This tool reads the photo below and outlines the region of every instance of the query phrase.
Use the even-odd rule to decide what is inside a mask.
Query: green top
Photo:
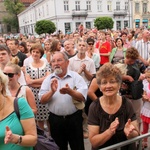
[[[110,54],[110,55],[109,59],[112,64],[112,62],[113,58],[117,50],[117,48],[113,48]],[[127,49],[123,47],[123,51],[124,59],[126,55],[126,51]]]
[[[0,150],[33,150],[33,148],[31,147],[20,146],[15,144],[10,143],[8,144],[4,144],[5,133],[5,129],[6,125],[7,127],[8,125],[12,132],[12,133],[20,135],[24,135],[24,132],[21,124],[15,112],[10,113],[7,117],[0,121]],[[18,103],[20,114],[20,120],[23,120],[31,118],[35,117],[34,116],[34,115],[32,111],[25,98],[22,97],[18,99]]]

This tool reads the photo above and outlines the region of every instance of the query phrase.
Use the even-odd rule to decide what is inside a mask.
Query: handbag
[[[59,150],[59,148],[56,144],[52,137],[50,135],[49,137],[45,134],[44,130],[43,130],[38,126],[36,126],[37,130],[37,136],[38,134],[37,140],[37,144],[32,148],[35,150]],[[15,98],[14,103],[14,110],[19,120],[20,120],[20,114],[18,104],[18,98]]]

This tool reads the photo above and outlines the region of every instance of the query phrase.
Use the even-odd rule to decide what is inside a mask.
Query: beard
[[[54,71],[55,74],[58,75],[62,73],[64,71],[60,68],[55,68]]]

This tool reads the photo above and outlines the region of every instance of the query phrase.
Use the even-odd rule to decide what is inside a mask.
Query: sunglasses
[[[13,78],[15,74],[16,73],[3,73],[6,75],[10,78]]]
[[[94,45],[94,43],[88,43],[88,45]]]

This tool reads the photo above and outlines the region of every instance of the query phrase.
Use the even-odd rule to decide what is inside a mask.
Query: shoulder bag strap
[[[18,90],[15,96],[16,97],[17,97],[21,89],[21,87],[24,85],[21,85]]]
[[[20,120],[20,115],[18,103],[18,98],[15,98],[14,101],[14,110],[19,120]]]

